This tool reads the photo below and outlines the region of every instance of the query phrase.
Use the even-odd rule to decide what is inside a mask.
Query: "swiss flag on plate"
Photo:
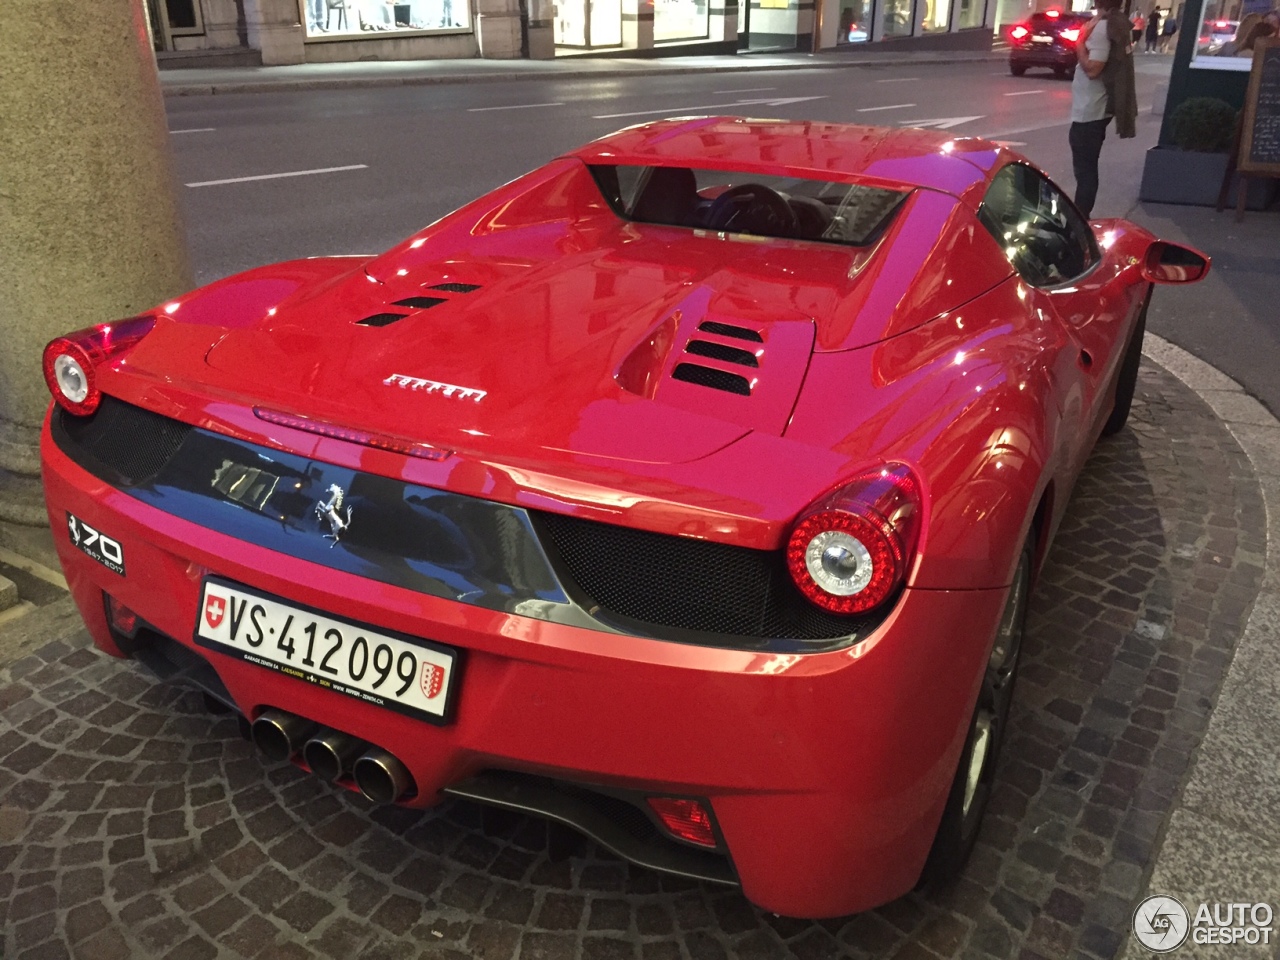
[[[421,679],[421,689],[427,699],[432,699],[439,695],[442,689],[445,676],[445,669],[437,665],[424,661]]]
[[[210,594],[207,597],[204,615],[209,627],[215,629],[219,626],[224,617],[226,608],[226,600],[222,597]]]

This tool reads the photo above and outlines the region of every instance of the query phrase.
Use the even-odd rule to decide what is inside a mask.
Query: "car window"
[[[862,246],[875,241],[890,222],[908,192],[874,186],[744,172],[673,167],[597,164],[589,167],[602,193],[619,215],[631,221],[714,231]]]
[[[1069,281],[1083,274],[1097,262],[1099,253],[1088,223],[1061,191],[1047,178],[1025,164],[1009,164],[995,175],[979,210],[980,220],[1000,245],[1013,266],[1026,281],[1037,286],[1051,286]]]

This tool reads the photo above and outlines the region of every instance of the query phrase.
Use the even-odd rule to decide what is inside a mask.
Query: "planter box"
[[[1143,201],[1186,205],[1215,206],[1223,177],[1226,171],[1228,155],[1185,151],[1176,148],[1157,146],[1147,150],[1139,197]],[[1276,197],[1277,179],[1250,178],[1246,206],[1250,210],[1264,210]],[[1239,180],[1237,176],[1229,193],[1228,208],[1235,207]]]

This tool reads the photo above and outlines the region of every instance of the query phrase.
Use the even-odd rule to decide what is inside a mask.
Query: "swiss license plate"
[[[1047,44],[1053,42],[1052,37],[1046,36],[1032,36],[1032,42],[1035,43]]]
[[[455,651],[420,640],[392,635],[220,581],[209,577],[204,580],[194,640],[199,645],[384,708],[437,723],[448,721],[458,657]]]

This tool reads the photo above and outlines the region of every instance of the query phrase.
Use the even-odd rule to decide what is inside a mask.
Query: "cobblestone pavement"
[[[582,839],[568,858],[553,858],[543,822],[453,802],[426,813],[380,808],[287,766],[265,767],[230,719],[206,714],[199,693],[154,682],[140,667],[100,656],[79,629],[0,672],[0,914],[4,960],[164,958],[434,958],[627,960],[862,957],[1107,958],[1121,947],[1157,838],[1208,716],[1261,577],[1265,525],[1260,491],[1246,457],[1200,399],[1161,369],[1142,370],[1131,429],[1100,445],[1083,476],[1034,600],[1011,736],[978,848],[963,878],[945,893],[913,894],[869,914],[822,922],[794,921],[759,912],[734,893],[630,868]]]

